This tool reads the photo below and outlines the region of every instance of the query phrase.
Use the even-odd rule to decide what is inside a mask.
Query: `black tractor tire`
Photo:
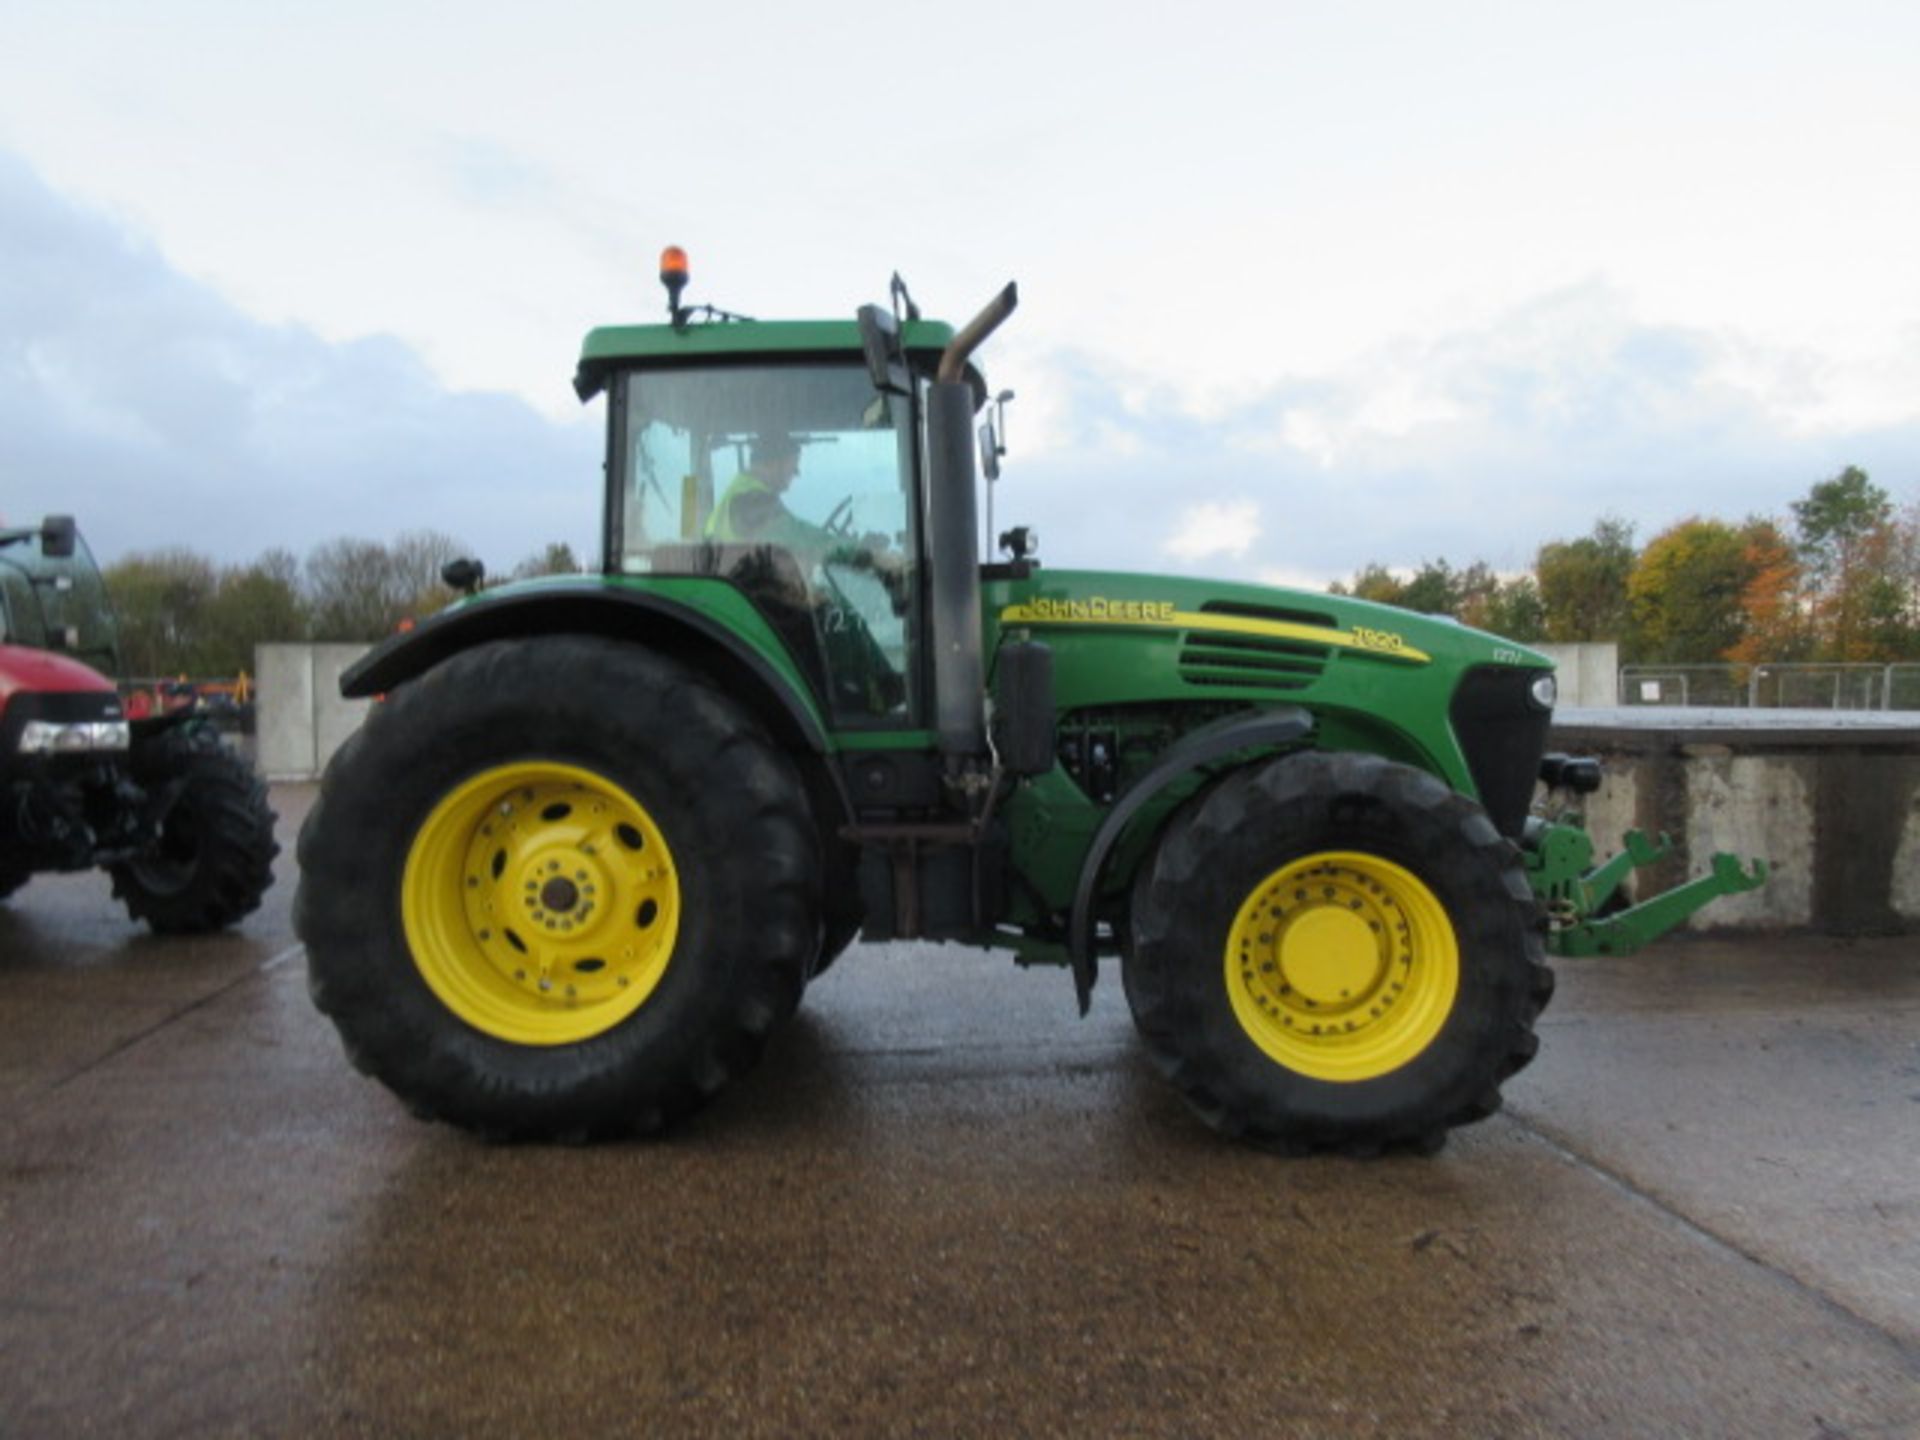
[[[265,786],[251,767],[222,743],[217,733],[200,725],[171,728],[135,744],[131,757],[132,778],[150,795],[178,789],[160,821],[158,840],[148,853],[109,866],[113,893],[134,920],[143,921],[158,934],[199,934],[228,928],[256,909],[273,881],[272,864],[280,849],[273,834],[277,817],[269,805]]]
[[[1206,1123],[1228,1135],[1285,1153],[1438,1151],[1451,1128],[1485,1118],[1500,1108],[1500,1084],[1530,1061],[1537,1047],[1533,1023],[1552,993],[1539,909],[1515,848],[1479,806],[1424,771],[1367,754],[1304,752],[1254,764],[1231,775],[1175,813],[1135,881],[1122,977],[1135,1020],[1156,1065]]]
[[[695,1110],[756,1062],[773,1027],[796,1008],[821,935],[819,841],[797,770],[744,710],[675,660],[630,644],[576,635],[491,642],[455,656],[395,690],[331,762],[298,844],[302,873],[293,919],[308,952],[311,997],[336,1025],[351,1061],[389,1086],[420,1118],[443,1120],[492,1139],[579,1141],[654,1132]],[[549,901],[537,885],[550,850],[581,883]],[[579,917],[581,940],[546,933],[561,912]],[[487,796],[503,776],[508,786],[463,819],[461,795]],[[514,968],[519,953],[558,983],[550,989]],[[609,815],[577,830],[568,805]],[[492,909],[464,911],[463,884]],[[522,793],[531,801],[519,819],[505,813]],[[489,865],[492,825],[507,825]],[[565,905],[543,917],[535,902]],[[559,995],[577,980],[579,1000]]]

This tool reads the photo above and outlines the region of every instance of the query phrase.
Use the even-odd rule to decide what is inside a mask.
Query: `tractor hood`
[[[1407,670],[1493,665],[1551,671],[1554,662],[1539,652],[1450,620],[1345,596],[1175,576],[1036,570],[1028,582],[1010,587],[996,617],[1001,626],[1056,628],[1092,627],[1181,633],[1190,649],[1205,650],[1181,661],[1190,678],[1220,671],[1219,682],[1251,678],[1263,653],[1274,656],[1275,674],[1303,659],[1362,661]]]
[[[1503,832],[1515,836],[1524,821],[1551,719],[1553,662],[1533,650],[1443,619],[1342,596],[1178,577],[1037,569],[983,586],[991,655],[1004,635],[1026,633],[1051,649],[1058,709],[1073,723],[1097,723],[1144,705],[1226,713],[1247,707],[1296,706],[1310,713],[1322,747],[1366,750],[1427,768],[1482,802]]]
[[[76,660],[52,652],[21,646],[0,644],[0,710],[17,695],[31,693],[68,694],[90,692],[116,692],[113,682],[90,667]]]

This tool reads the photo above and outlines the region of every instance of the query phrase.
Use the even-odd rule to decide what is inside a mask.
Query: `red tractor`
[[[183,713],[129,720],[110,674],[118,668],[115,626],[100,575],[70,516],[59,516],[34,529],[0,529],[0,898],[11,894],[38,872],[106,868],[130,915],[160,933],[197,933],[228,927],[256,908],[272,880],[275,817],[259,779],[206,722]]]

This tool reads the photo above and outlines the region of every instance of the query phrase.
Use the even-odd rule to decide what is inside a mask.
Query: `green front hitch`
[[[1617,955],[1635,952],[1684,922],[1690,916],[1719,897],[1753,890],[1767,881],[1767,862],[1755,858],[1750,869],[1732,853],[1715,853],[1708,873],[1629,907],[1602,914],[1628,873],[1663,859],[1672,852],[1672,841],[1663,833],[1656,842],[1637,829],[1626,832],[1623,850],[1598,867],[1592,864],[1592,841],[1582,826],[1563,822],[1544,825],[1532,836],[1526,854],[1528,877],[1548,913],[1548,950],[1563,956]]]

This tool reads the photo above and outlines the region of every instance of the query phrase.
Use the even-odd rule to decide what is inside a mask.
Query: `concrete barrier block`
[[[1920,926],[1920,787],[1916,787],[1909,800],[1901,843],[1896,852],[1893,873],[1891,904],[1897,915],[1911,927]]]
[[[1640,804],[1638,770],[1616,766],[1605,770],[1600,790],[1586,798],[1582,811],[1588,831],[1594,842],[1596,859],[1604,860],[1623,850],[1625,833],[1640,824],[1638,817]]]
[[[339,745],[362,723],[369,701],[344,701],[339,694],[339,674],[368,649],[363,645],[286,643],[258,646],[255,651],[257,766],[270,781],[296,781],[316,778]]]
[[[1592,708],[1609,707],[1618,703],[1618,645],[1612,642],[1561,643],[1532,646],[1555,662],[1560,705],[1569,708]]]
[[[364,645],[325,644],[314,646],[314,702],[315,774],[322,772],[336,750],[363,722],[371,702],[364,699],[348,700],[341,697],[339,683],[342,672],[367,652]]]
[[[266,644],[255,648],[257,766],[268,780],[295,780],[309,778],[317,772],[313,725],[314,681],[311,646],[303,644]]]
[[[1814,869],[1816,826],[1814,800],[1817,761],[1809,757],[1740,755],[1723,746],[1689,747],[1686,772],[1686,838],[1690,874],[1705,874],[1714,852],[1725,851],[1747,860],[1757,857],[1767,861],[1771,872],[1768,883],[1756,890],[1719,899],[1693,919],[1697,927],[1762,929],[1810,925],[1814,916]]]

